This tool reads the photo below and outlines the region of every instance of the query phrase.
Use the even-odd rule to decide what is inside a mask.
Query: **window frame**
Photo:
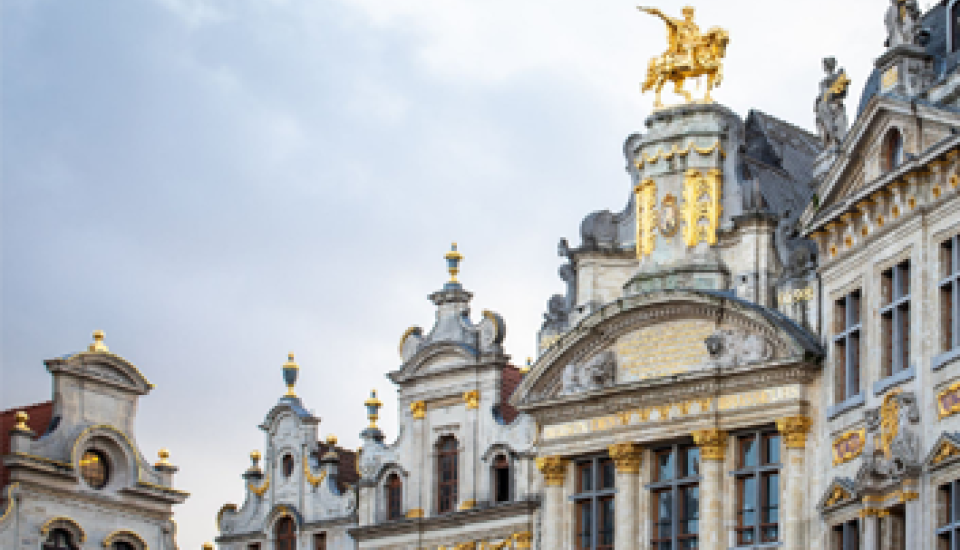
[[[938,484],[936,488],[937,499],[936,508],[938,513],[935,519],[936,530],[935,533],[938,545],[943,535],[949,535],[949,548],[952,550],[960,548],[960,480],[955,480],[946,483]],[[947,522],[941,525],[941,519],[939,514],[940,502],[939,503],[940,493],[944,488],[948,488],[948,494],[949,504]]]
[[[455,436],[449,435],[438,439],[435,449],[436,453],[436,472],[437,476],[436,483],[436,504],[437,514],[441,515],[456,512],[459,502],[459,442]],[[449,464],[444,460],[451,460],[452,479],[445,481],[443,476],[445,464]],[[448,506],[444,506],[443,492],[444,487],[451,487],[450,501]],[[442,449],[447,442],[453,442],[453,448],[448,450]]]
[[[575,463],[575,475],[574,493],[569,499],[574,505],[574,549],[579,550],[613,550],[615,533],[615,513],[616,475],[612,476],[612,486],[603,486],[603,466],[610,466],[616,469],[613,461],[607,454],[578,458]],[[600,536],[606,532],[600,528],[605,515],[603,505],[607,501],[611,503],[611,513],[614,517],[610,518],[611,530],[609,537],[610,544],[600,544]],[[583,546],[580,534],[584,531],[581,521],[581,510],[582,506],[589,506],[591,521],[589,537],[590,541],[589,546]],[[590,468],[590,486],[585,489],[582,485],[582,470]]]
[[[887,173],[892,171],[903,165],[904,159],[904,134],[897,126],[891,126],[885,133],[881,143],[881,173]]]
[[[939,248],[940,252],[939,258],[941,270],[941,276],[938,282],[941,315],[940,322],[943,331],[940,338],[941,352],[948,352],[960,347],[960,235],[955,235],[940,242]],[[950,317],[949,322],[944,323],[944,312],[949,312]],[[944,300],[944,291],[949,292],[948,298]],[[948,252],[944,258],[943,251]],[[960,4],[953,4],[959,8]]]
[[[386,509],[386,517],[387,521],[396,521],[404,518],[403,493],[403,481],[398,473],[394,472],[388,475],[383,486],[384,490]]]
[[[842,385],[838,384],[841,391],[837,394],[836,403],[842,403],[860,394],[862,383],[862,373],[863,319],[863,294],[862,289],[858,288],[849,292],[834,302],[834,335],[832,339],[834,354],[834,365],[843,369]],[[843,317],[843,326],[837,326],[837,308],[841,309]],[[842,352],[842,358],[837,355]]]
[[[497,453],[493,458],[491,467],[493,488],[492,495],[494,504],[501,504],[513,501],[514,486],[512,473],[513,469],[509,457],[504,453]],[[500,475],[506,475],[506,495],[501,495],[501,484]],[[507,473],[502,474],[503,470]]]
[[[73,539],[73,534],[67,529],[60,527],[51,530],[45,541],[41,543],[42,550],[77,550],[78,548]],[[66,539],[65,546],[61,546],[59,542],[55,539],[61,535]]]
[[[736,507],[737,517],[734,529],[735,537],[735,547],[748,547],[756,545],[776,544],[782,542],[782,513],[783,491],[782,462],[784,443],[782,435],[773,428],[767,428],[736,433],[737,458],[736,469],[730,474],[735,478],[736,494]],[[755,479],[754,492],[754,502],[756,503],[755,520],[752,525],[745,525],[742,520],[743,508],[743,489],[746,479]],[[777,507],[778,511],[776,523],[763,523],[765,510],[771,508],[769,496],[764,481],[772,475],[778,475],[777,488],[778,492]],[[742,442],[751,437],[757,446],[757,459],[755,465],[746,464]],[[768,441],[775,438],[779,440],[778,462],[771,462],[768,450]],[[772,527],[777,528],[777,540],[764,540],[764,530]],[[752,531],[753,541],[741,542],[741,533]]]
[[[831,526],[831,550],[860,550],[860,519],[851,519],[835,525]],[[839,545],[837,548],[835,534],[839,531],[840,537]]]
[[[318,532],[313,534],[314,550],[327,550],[327,534],[324,530],[324,532]]]
[[[274,550],[286,550],[285,546],[280,545],[285,542],[290,543],[289,550],[296,550],[298,545],[297,536],[297,527],[296,522],[289,514],[278,519],[273,527],[274,545]],[[292,527],[290,531],[281,533],[281,526],[288,524]]]
[[[691,443],[676,443],[659,447],[653,449],[652,479],[656,480],[645,486],[651,496],[651,530],[649,544],[651,548],[660,548],[662,544],[666,548],[681,548],[681,542],[695,539],[699,545],[700,504],[703,497],[698,493],[703,476],[698,472],[695,476],[686,472],[687,456],[682,454],[694,449],[700,455],[700,448]],[[680,534],[682,522],[692,520],[686,517],[680,518],[683,511],[683,491],[693,487],[697,488],[697,513],[693,520],[697,521],[697,534]],[[670,494],[671,502],[670,532],[669,537],[659,537],[659,506],[656,500],[660,494]],[[660,456],[673,454],[672,472],[669,478],[660,480]],[[702,469],[702,454],[697,459],[698,469]],[[681,473],[689,474],[681,477]]]
[[[910,259],[905,259],[882,271],[881,276],[881,305],[879,309],[879,316],[881,324],[881,339],[889,339],[890,350],[881,349],[881,378],[887,378],[909,369],[911,360],[910,349],[911,341],[910,337],[911,323],[911,297],[912,287],[910,279],[912,268]],[[889,275],[890,288],[889,303],[884,292]],[[889,334],[886,323],[889,318]],[[907,285],[904,293],[904,281]]]

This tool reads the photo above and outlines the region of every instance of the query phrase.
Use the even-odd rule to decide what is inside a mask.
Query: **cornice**
[[[409,518],[367,526],[353,528],[349,530],[350,535],[359,542],[385,537],[455,528],[462,528],[465,524],[476,525],[485,522],[512,517],[524,518],[531,517],[540,505],[539,497],[499,505],[456,512],[441,516],[422,518]]]

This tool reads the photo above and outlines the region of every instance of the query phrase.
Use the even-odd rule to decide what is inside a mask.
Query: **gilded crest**
[[[659,228],[661,235],[667,238],[671,238],[676,235],[679,225],[679,220],[680,214],[676,199],[673,195],[668,193],[664,198],[661,204],[661,210],[659,218]]]

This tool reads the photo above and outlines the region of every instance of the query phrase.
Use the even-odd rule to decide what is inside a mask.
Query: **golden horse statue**
[[[638,7],[642,11],[659,17],[666,23],[668,32],[668,50],[660,56],[651,59],[648,67],[647,78],[642,87],[643,93],[655,88],[655,108],[663,107],[661,96],[663,87],[669,82],[674,82],[674,92],[685,97],[688,104],[695,101],[691,94],[684,89],[684,81],[689,78],[707,77],[706,93],[703,102],[712,103],[711,91],[722,83],[722,61],[725,56],[729,38],[728,32],[716,26],[705,34],[700,33],[699,28],[693,20],[694,8],[688,7],[683,9],[684,19],[675,19],[667,16],[655,8]]]

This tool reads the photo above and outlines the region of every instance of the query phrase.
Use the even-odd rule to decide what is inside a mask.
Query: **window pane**
[[[683,472],[680,474],[684,477],[691,477],[698,476],[700,472],[700,449],[697,447],[690,447],[683,450],[684,461],[683,464]]]
[[[600,501],[600,512],[601,516],[599,536],[599,545],[610,546],[614,545],[614,527],[615,517],[614,500],[611,496]]]
[[[660,481],[665,481],[673,479],[674,469],[674,455],[672,451],[663,451],[657,454],[658,464],[658,472],[657,479]]]
[[[764,508],[762,522],[766,524],[779,522],[779,503],[780,499],[779,484],[779,473],[773,473],[764,475],[764,494],[766,505]]]
[[[686,534],[697,534],[699,531],[699,486],[689,486],[681,488],[682,509],[681,524],[681,533]]]
[[[578,492],[582,493],[594,490],[593,489],[593,462],[586,462],[578,464]]]
[[[758,447],[755,436],[740,437],[740,468],[756,467],[759,462],[759,456]]]
[[[592,550],[592,532],[593,526],[592,505],[592,501],[582,501],[577,503],[578,511],[578,519],[577,542],[579,549]]]
[[[765,448],[766,464],[780,464],[780,435],[769,435],[765,437]]]
[[[655,538],[661,539],[672,536],[673,502],[671,490],[655,493],[655,517],[656,521]]]
[[[756,477],[751,476],[737,480],[739,484],[739,493],[741,500],[739,510],[739,524],[742,526],[755,526],[757,522],[757,481]]]
[[[941,485],[938,491],[937,506],[937,526],[942,527],[951,523],[953,515],[953,499],[952,484]]]
[[[601,489],[610,489],[615,487],[615,466],[613,461],[609,459],[605,459],[600,462],[601,476]]]
[[[898,266],[899,272],[899,279],[898,298],[902,297],[909,296],[910,292],[910,262],[904,262]]]

